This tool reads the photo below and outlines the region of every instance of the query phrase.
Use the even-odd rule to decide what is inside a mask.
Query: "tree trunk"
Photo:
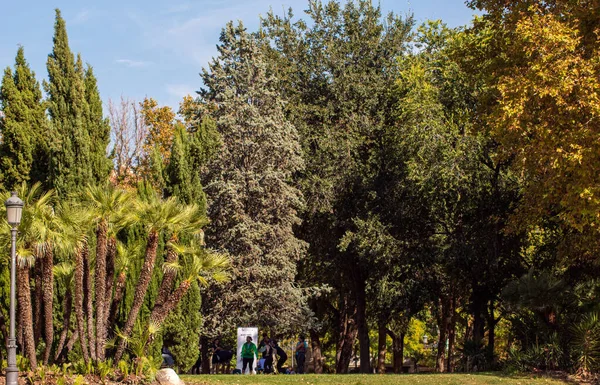
[[[454,296],[452,299],[451,313],[451,317],[449,326],[448,331],[448,346],[446,372],[452,372],[454,371],[452,359],[454,353],[454,349],[456,336],[456,324],[457,320],[456,303],[456,299]]]
[[[125,271],[120,272],[116,282],[115,293],[113,298],[109,316],[108,325],[115,325],[119,305],[123,297],[125,292],[126,280],[127,276]]]
[[[36,320],[34,327],[34,340],[37,346],[40,341],[42,337],[44,325],[42,322],[43,316],[43,290],[42,286],[43,278],[43,259],[40,255],[35,255],[35,260],[33,272],[34,274],[34,298],[33,309],[34,315],[33,319]]]
[[[91,360],[96,360],[96,350],[94,326],[93,297],[93,288],[91,276],[91,267],[89,259],[89,250],[86,243],[84,250],[83,256],[84,270],[83,269],[84,276],[84,298],[86,310],[87,326],[87,339],[89,343],[90,357]]]
[[[59,359],[63,350],[70,327],[71,314],[72,310],[72,299],[71,288],[67,286],[63,303],[64,317],[63,329],[61,332],[57,349],[55,353],[55,362]]]
[[[357,279],[355,283],[356,284],[357,322],[358,334],[360,349],[360,373],[371,373],[370,362],[370,348],[369,331],[366,316],[366,291],[365,282],[361,275],[361,274],[356,273]]]
[[[386,330],[392,339],[393,363],[393,369],[395,374],[402,373],[404,358],[403,359],[404,341],[405,334],[404,332],[397,334],[390,330]]]
[[[201,374],[209,374],[210,372],[210,362],[209,345],[209,341],[208,337],[204,336],[201,336],[200,342],[201,346],[200,345],[201,363]]]
[[[67,343],[66,348],[66,353],[68,354],[73,349],[74,345],[77,341],[79,338],[79,334],[77,330],[75,330],[72,334]]]
[[[450,299],[446,296],[443,295],[440,299],[438,305],[438,312],[437,319],[439,331],[438,344],[437,354],[436,359],[436,371],[441,373],[445,372],[446,350],[446,344],[448,328],[450,321]]]
[[[25,264],[22,267],[19,263],[17,284],[18,288],[18,301],[20,305],[21,317],[20,317],[23,322],[23,337],[25,356],[29,359],[31,368],[34,372],[37,367],[37,360],[36,356],[33,326],[31,302],[30,281],[30,277],[29,266]]]
[[[487,361],[492,368],[494,366],[495,356],[494,352],[495,348],[495,327],[498,321],[495,317],[494,312],[495,308],[494,301],[490,300],[489,304],[488,317],[488,322],[487,320],[488,328],[488,336],[487,357]]]
[[[48,365],[53,344],[54,333],[53,332],[53,294],[53,251],[51,245],[46,244],[45,249],[43,267],[43,290],[44,312],[44,323],[45,327],[44,330],[46,345],[43,359],[44,365]]]
[[[122,331],[123,338],[120,341],[115,356],[114,361],[116,362],[120,361],[125,349],[126,343],[126,339],[130,337],[132,331],[143,303],[144,298],[152,278],[158,243],[158,234],[155,230],[149,233],[148,238],[144,262],[140,274],[134,295],[132,307],[130,311],[126,322]]]
[[[105,342],[106,334],[104,321],[105,319],[104,313],[105,309],[106,287],[106,274],[107,240],[108,224],[103,218],[99,223],[96,232],[97,241],[96,250],[95,286],[96,314],[96,360],[103,363],[105,355]]]
[[[310,329],[309,333],[310,333],[311,344],[312,350],[312,354],[314,365],[314,370],[315,374],[323,374],[323,369],[322,350],[319,335],[316,330]]]
[[[84,270],[85,266],[84,261],[84,257],[87,253],[87,242],[78,250],[76,252],[75,259],[76,257],[74,274],[75,294],[75,305],[74,303],[75,310],[77,331],[80,336],[84,336],[81,339],[81,344],[84,361],[87,365],[89,361],[88,343],[85,332],[86,324],[85,325],[84,304]]]
[[[167,269],[164,273],[156,300],[155,301],[155,307],[160,306],[167,300],[172,291],[173,285],[177,274],[176,270],[172,269]],[[168,246],[167,250],[165,263],[168,264],[173,263],[177,261],[177,254],[173,247]],[[170,238],[169,243],[172,243],[177,241],[175,234]]]
[[[385,374],[385,360],[387,352],[387,322],[380,320],[378,330],[378,353],[377,372],[381,374]]]
[[[481,297],[481,295],[474,290],[471,301],[471,307],[473,318],[473,341],[475,345],[479,346],[482,342],[484,337],[485,329],[485,320],[484,316],[485,312],[485,303]]]
[[[356,315],[356,307],[354,303],[350,303],[348,296],[344,295],[342,299],[342,311],[340,312],[339,327],[340,332],[336,352],[336,374],[344,374],[348,372],[349,365],[352,357],[354,341],[356,340],[357,332],[356,323],[354,319]]]
[[[191,280],[184,280],[174,292],[168,298],[166,302],[159,307],[155,307],[150,317],[151,322],[158,327],[160,327],[168,315],[175,309],[177,305],[185,295],[191,286]]]
[[[108,335],[108,321],[110,314],[115,276],[116,239],[114,237],[110,237],[108,241],[107,248],[106,271],[106,293],[104,305],[105,305],[104,312],[104,317],[105,339]]]

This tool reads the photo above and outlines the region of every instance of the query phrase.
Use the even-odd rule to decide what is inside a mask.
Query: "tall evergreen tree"
[[[178,123],[176,126],[176,130],[171,151],[170,161],[165,171],[168,181],[167,186],[168,194],[176,196],[183,202],[201,204],[203,212],[205,212],[205,198],[200,179],[200,168],[194,167],[193,160],[191,156],[191,145],[190,141],[192,138],[188,134],[182,124]]]
[[[367,306],[368,288],[389,271],[377,269],[378,261],[401,253],[361,252],[342,243],[344,236],[361,231],[357,223],[375,224],[381,220],[385,229],[401,238],[403,246],[414,240],[410,230],[415,225],[408,219],[418,217],[418,211],[406,191],[400,154],[385,153],[396,130],[393,111],[394,95],[390,92],[398,76],[398,58],[406,54],[413,24],[412,17],[402,18],[392,13],[383,16],[381,9],[370,0],[359,0],[343,2],[311,0],[306,11],[309,20],[292,21],[292,12],[281,18],[271,11],[263,21],[261,33],[269,40],[264,47],[270,63],[281,82],[280,90],[287,101],[285,114],[299,131],[307,168],[299,180],[308,204],[298,234],[310,244],[307,263],[302,265],[300,278],[313,283],[325,283],[335,289],[330,296],[334,304],[325,304],[340,309],[335,321],[338,327],[336,371],[347,372],[357,335],[360,342],[360,372],[370,372],[370,348]],[[387,209],[392,198],[396,204]]]
[[[302,193],[291,183],[293,174],[303,169],[303,164],[297,131],[294,126],[285,119],[275,77],[269,74],[257,41],[247,33],[241,22],[236,27],[230,22],[222,31],[218,48],[219,54],[201,74],[205,87],[200,93],[205,104],[218,106],[213,114],[223,143],[221,150],[210,164],[206,188],[209,199],[208,212],[212,224],[207,230],[207,244],[211,247],[225,250],[233,256],[232,280],[228,284],[208,290],[203,301],[207,316],[204,320],[204,330],[218,334],[240,325],[256,325],[281,331],[293,329],[303,324],[304,301],[301,290],[294,283],[297,261],[303,257],[306,244],[294,236],[292,227],[300,222],[296,211],[303,205]]]
[[[12,189],[25,181],[38,182],[46,182],[46,141],[45,137],[47,124],[40,86],[29,66],[24,55],[24,49],[20,46],[16,56],[14,74],[10,68],[6,68],[0,89],[0,105],[4,115],[0,120],[0,131],[2,140],[0,144],[0,182],[5,189]]]
[[[97,85],[97,81],[93,71],[92,67],[88,65],[86,70],[84,79],[85,87],[85,96],[88,107],[86,119],[86,127],[89,134],[90,142],[90,161],[94,184],[102,184],[107,180],[113,164],[107,155],[107,148],[110,142],[110,127],[108,119],[103,116],[102,104]]]
[[[165,170],[167,183],[167,195],[175,195],[183,202],[187,204],[198,204],[202,213],[206,213],[206,198],[201,181],[201,176],[208,163],[214,156],[219,146],[218,134],[214,120],[205,115],[198,123],[192,123],[188,128],[181,122],[176,122],[175,133],[171,150],[170,160]]]
[[[56,139],[53,143],[51,150],[49,183],[57,192],[61,196],[78,189],[92,181],[93,175],[90,151],[90,136],[86,128],[87,119],[89,108],[86,101],[86,92],[83,63],[79,55],[75,63],[74,56],[69,47],[65,22],[57,8],[53,43],[53,49],[47,60],[47,65],[49,80],[43,84],[48,95],[48,110],[50,117],[52,134]]]

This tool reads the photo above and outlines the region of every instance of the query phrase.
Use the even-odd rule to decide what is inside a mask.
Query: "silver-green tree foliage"
[[[217,334],[238,325],[255,325],[279,331],[292,329],[303,322],[305,307],[301,289],[295,286],[296,262],[304,256],[305,243],[294,236],[293,227],[299,223],[297,212],[303,205],[302,193],[291,183],[293,175],[304,168],[297,131],[293,125],[285,119],[275,77],[270,74],[256,39],[247,33],[241,23],[235,25],[230,22],[221,32],[219,54],[201,74],[205,87],[200,93],[204,105],[216,106],[213,113],[222,142],[220,152],[209,165],[206,186],[208,198],[208,214],[212,223],[207,234],[207,245],[228,251],[233,257],[233,279],[228,284],[208,290],[202,306],[208,311],[204,326],[206,330]]]

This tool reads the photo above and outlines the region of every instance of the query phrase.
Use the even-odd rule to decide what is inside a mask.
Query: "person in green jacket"
[[[242,374],[245,374],[247,365],[249,368],[249,373],[252,373],[253,369],[254,358],[256,357],[258,360],[258,351],[256,345],[252,341],[252,337],[248,336],[247,341],[242,347],[241,355],[243,363]]]

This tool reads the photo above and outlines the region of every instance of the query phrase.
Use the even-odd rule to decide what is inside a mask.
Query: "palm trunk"
[[[155,303],[155,307],[160,306],[167,301],[167,299],[172,291],[173,286],[176,276],[177,272],[172,269],[167,269],[164,274]],[[172,247],[168,247],[165,263],[173,263],[177,261],[177,253]],[[169,241],[170,243],[177,241],[176,237],[173,235]]]
[[[104,361],[105,351],[105,331],[104,318],[106,291],[106,268],[107,246],[107,236],[108,226],[106,220],[101,220],[97,227],[96,234],[97,238],[96,257],[95,281],[96,319],[96,358],[98,362]]]
[[[79,334],[77,330],[75,330],[72,334],[68,341],[66,346],[67,350],[67,354],[73,349],[74,345],[77,341],[79,338]]]
[[[37,321],[34,325],[34,340],[37,345],[42,337],[44,324],[40,321],[43,319],[43,290],[42,286],[43,278],[43,259],[40,255],[35,255],[34,274],[34,301],[33,305],[34,317],[33,319]]]
[[[312,348],[312,353],[314,365],[314,370],[315,374],[322,374],[323,370],[323,366],[322,351],[319,335],[316,330],[312,329],[310,331],[311,346]]]
[[[75,283],[75,310],[77,325],[77,331],[80,336],[84,336],[81,339],[81,344],[84,361],[87,365],[89,361],[88,342],[85,332],[84,297],[84,268],[85,270],[84,256],[87,255],[87,241],[76,253],[76,259],[74,275]]]
[[[93,298],[93,288],[91,276],[91,267],[89,259],[89,250],[86,243],[84,250],[83,256],[84,270],[83,268],[84,277],[83,275],[84,289],[84,298],[86,310],[87,326],[87,340],[89,341],[90,359],[92,360],[96,360],[95,338],[94,325]]]
[[[106,293],[105,300],[104,317],[105,337],[108,336],[108,321],[110,314],[112,295],[114,283],[116,247],[116,240],[114,237],[110,237],[108,241],[107,249],[106,270]]]
[[[44,365],[48,365],[53,345],[53,340],[54,336],[53,329],[53,284],[53,253],[52,246],[46,243],[45,248],[43,268],[43,289],[45,337],[46,345],[43,359]]]
[[[151,231],[148,236],[147,244],[144,262],[140,274],[134,295],[132,307],[130,311],[122,332],[123,337],[120,341],[115,356],[114,361],[117,362],[121,359],[125,349],[127,341],[133,329],[136,320],[143,304],[143,301],[152,278],[156,256],[158,241],[158,232],[154,231]]]
[[[387,352],[387,333],[386,322],[380,319],[378,330],[378,352],[377,371],[380,375],[385,373],[385,360]]]
[[[20,301],[17,301],[17,327],[16,333],[17,343],[20,348],[20,350],[24,352],[25,351],[24,344],[24,330],[23,326],[24,324],[24,320],[22,319],[23,311],[22,312]]]
[[[29,360],[30,362],[31,369],[35,371],[37,367],[37,361],[35,349],[32,313],[31,303],[30,280],[30,274],[28,265],[23,266],[19,265],[18,269],[18,278],[17,282],[18,288],[18,301],[20,305],[21,316],[23,331],[23,335],[25,355]]]
[[[184,280],[174,292],[171,294],[163,305],[159,307],[155,307],[150,317],[151,322],[157,327],[160,327],[170,312],[171,312],[175,309],[177,305],[185,295],[191,286],[191,280]]]
[[[61,355],[67,338],[68,332],[70,329],[72,306],[72,295],[71,288],[67,286],[66,290],[63,305],[64,312],[63,329],[61,332],[57,349],[55,353],[55,361],[57,361]]]
[[[125,271],[120,272],[116,282],[115,291],[110,310],[109,319],[107,324],[111,325],[115,325],[119,305],[125,293],[126,279],[127,276]]]

